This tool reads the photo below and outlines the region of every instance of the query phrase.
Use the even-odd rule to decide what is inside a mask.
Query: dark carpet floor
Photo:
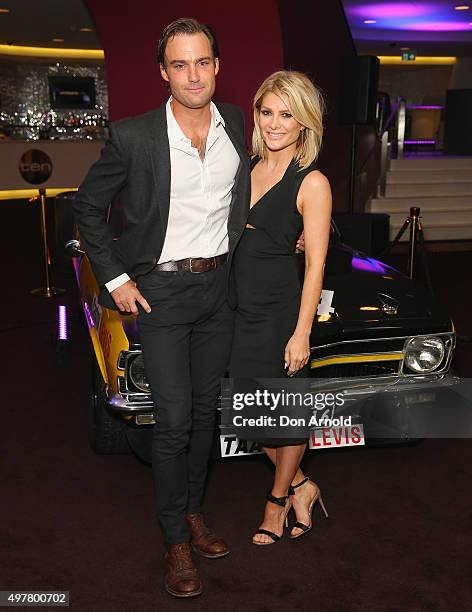
[[[470,440],[428,440],[413,446],[313,452],[306,455],[304,468],[320,486],[331,518],[326,521],[317,507],[313,532],[296,542],[288,539],[267,548],[251,546],[249,538],[261,519],[265,491],[271,482],[271,469],[262,456],[219,461],[211,465],[205,508],[210,523],[231,545],[232,555],[220,560],[197,560],[204,583],[204,595],[187,601],[174,600],[162,590],[162,543],[155,517],[151,469],[132,456],[97,456],[88,447],[86,407],[88,402],[89,348],[72,276],[56,276],[56,283],[69,289],[63,299],[50,301],[30,296],[29,289],[42,284],[40,247],[35,204],[1,202],[0,242],[3,288],[1,334],[4,358],[0,450],[1,513],[0,518],[0,590],[70,590],[71,607],[81,610],[208,610],[256,611],[283,610],[357,610],[361,611],[472,610],[472,531],[471,508],[472,445]],[[430,259],[433,281],[439,297],[447,304],[460,335],[472,335],[470,311],[472,252],[432,253]],[[58,302],[70,306],[70,351],[68,365],[58,367],[53,339]],[[454,367],[463,376],[472,376],[472,347],[463,344],[456,352]]]

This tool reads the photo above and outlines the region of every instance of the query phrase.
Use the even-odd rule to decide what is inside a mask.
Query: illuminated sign
[[[19,171],[23,179],[28,183],[36,185],[46,182],[50,177],[52,173],[53,167],[51,159],[45,152],[38,149],[30,149],[22,154],[19,163]]]

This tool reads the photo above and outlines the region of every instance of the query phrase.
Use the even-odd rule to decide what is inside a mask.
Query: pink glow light
[[[436,21],[438,22],[427,22],[405,23],[402,27],[402,29],[414,31],[459,31],[470,30],[469,24],[464,22]]]
[[[444,109],[445,107],[441,105],[407,105],[407,109]]]
[[[371,3],[367,0],[358,5],[350,5],[351,0],[346,3],[346,12],[351,22],[351,26],[361,28],[367,33],[367,28],[371,32],[378,30],[397,30],[415,32],[445,33],[452,32],[470,32],[470,11],[454,11],[454,6],[444,1],[404,2],[375,2]]]
[[[58,310],[58,340],[68,341],[67,318],[67,313],[65,305],[59,305]]]
[[[366,18],[368,19],[385,18],[415,17],[429,13],[432,10],[431,5],[425,4],[421,6],[413,2],[389,2],[388,4],[384,3],[368,4],[354,7],[348,6],[346,11],[351,15]]]
[[[436,142],[436,140],[432,139],[427,139],[429,140],[423,139],[421,140],[404,140],[404,144],[419,144],[417,145],[425,144],[423,145],[430,144],[435,144]]]

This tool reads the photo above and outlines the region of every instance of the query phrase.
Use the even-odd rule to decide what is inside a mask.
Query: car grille
[[[340,378],[385,376],[398,375],[403,357],[403,349],[406,338],[392,338],[388,339],[342,342],[313,348],[311,356],[311,369],[310,376],[317,378]],[[392,358],[388,359],[390,354]]]
[[[117,366],[118,370],[123,370],[127,367],[126,366],[128,355],[128,351],[121,351],[119,355]]]
[[[363,363],[350,363],[336,364],[322,367],[312,368],[309,376],[317,378],[338,378],[367,377],[382,376],[397,375],[399,371],[399,360],[394,361],[375,362]]]
[[[126,382],[125,378],[120,376],[119,378],[118,376],[118,382],[119,392],[122,394],[127,394],[128,392],[127,385],[126,387]]]
[[[135,404],[148,404],[152,403],[152,398],[150,394],[146,394],[142,392],[138,391],[132,391],[127,388],[126,378],[119,376],[118,379],[118,389],[120,394],[124,399],[130,403]]]
[[[336,355],[364,354],[375,353],[386,353],[394,351],[402,351],[405,343],[406,338],[394,338],[390,339],[385,339],[365,341],[366,340],[358,341],[344,342],[331,344],[326,346],[316,347],[312,348],[312,355],[318,358]]]

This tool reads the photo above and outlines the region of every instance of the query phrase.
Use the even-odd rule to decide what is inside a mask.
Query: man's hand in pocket
[[[136,287],[136,283],[132,280],[128,280],[122,285],[112,291],[111,295],[117,306],[121,312],[127,312],[136,315],[138,314],[137,303],[139,303],[147,313],[151,312],[150,306],[140,292]]]

